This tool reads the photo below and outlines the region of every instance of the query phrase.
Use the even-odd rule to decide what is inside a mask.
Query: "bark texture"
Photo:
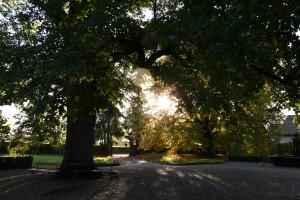
[[[67,134],[65,148],[64,156],[62,164],[60,168],[59,174],[62,176],[66,176],[78,174],[88,173],[92,171],[95,167],[93,160],[94,131],[95,121],[95,115],[82,115],[78,119],[74,119],[72,116],[68,116],[67,123]]]
[[[72,175],[73,177],[82,174],[91,174],[93,169],[95,169],[93,158],[94,134],[96,119],[96,111],[94,103],[93,94],[95,90],[93,84],[80,84],[74,93],[75,95],[69,99],[67,114],[67,131],[65,149],[63,161],[58,174],[62,177]]]

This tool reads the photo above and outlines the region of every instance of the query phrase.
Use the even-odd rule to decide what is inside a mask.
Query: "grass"
[[[48,164],[58,165],[61,164],[63,157],[62,155],[56,155],[44,154],[38,155],[34,154],[30,156],[33,156],[33,164],[39,163]],[[101,157],[95,156],[94,158],[94,162],[97,164],[107,164],[111,163],[112,159],[109,157]]]
[[[63,157],[61,155],[57,155],[43,154],[39,155],[37,154],[33,154],[31,155],[33,158],[33,164],[41,163],[46,164],[51,164],[55,165],[57,164],[61,164],[62,160]]]
[[[216,157],[203,157],[193,154],[174,154],[166,153],[162,154],[156,153],[148,153],[146,154],[142,154],[134,157],[138,159],[165,164],[172,165],[184,165],[203,164],[217,164],[225,162],[226,160]]]
[[[145,153],[147,154],[142,154],[134,157],[137,159],[144,160],[154,162],[171,165],[182,165],[203,164],[216,164],[225,162],[225,160],[220,158],[214,157],[203,157],[193,154],[185,154],[155,153]],[[32,154],[33,158],[33,166],[35,165],[56,166],[60,165],[62,161],[62,155],[43,154],[37,155],[39,154]],[[94,157],[94,160],[96,164],[101,165],[108,165],[112,163],[113,163],[113,161],[111,157]],[[4,156],[8,156],[6,155],[1,155]]]
[[[63,157],[62,155],[48,154],[31,154],[28,156],[32,156],[33,158],[33,165],[41,164],[50,165],[60,165],[62,161]],[[104,164],[108,164],[112,162],[112,158],[110,157],[103,157],[95,156],[94,158],[94,162],[97,164],[103,165]],[[8,155],[1,155],[2,157],[6,156],[10,156]]]

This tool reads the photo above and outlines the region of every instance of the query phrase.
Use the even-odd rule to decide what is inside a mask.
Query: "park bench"
[[[45,168],[45,165],[47,164],[36,162],[34,167],[33,167],[27,170],[32,172],[32,174],[41,173],[56,174],[59,170],[59,166],[57,163],[53,169]],[[72,176],[75,177],[77,173],[78,174],[83,174],[88,172],[90,170],[86,170],[91,166],[89,164],[72,162],[74,163],[70,163],[69,165],[71,169]],[[91,170],[91,172],[96,173],[101,173],[105,172],[106,173],[114,174],[117,173],[113,171],[113,166],[117,163],[113,160],[111,165],[107,166],[105,166],[99,165],[101,166],[99,170],[99,166],[95,169]]]
[[[72,168],[75,173],[85,172],[90,166],[90,165],[82,163],[71,163],[68,165]],[[90,170],[93,172],[104,172],[102,171],[108,172],[107,170],[109,167],[109,171],[112,172],[113,168],[113,167],[116,163],[114,160],[111,165],[99,165],[95,168],[97,169]],[[100,166],[101,170],[99,170],[99,168]]]
[[[46,164],[42,163],[36,162],[35,165],[36,166],[29,169],[27,170],[29,171],[33,172],[31,173],[33,174],[37,173],[42,172],[50,174],[57,173],[58,171],[59,165],[56,164],[54,169],[51,169],[45,168],[42,166]]]

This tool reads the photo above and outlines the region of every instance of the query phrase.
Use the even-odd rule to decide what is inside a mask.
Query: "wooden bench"
[[[60,166],[56,164],[54,169],[48,169],[43,167],[43,165],[47,165],[48,164],[36,162],[35,165],[36,166],[29,169],[27,170],[30,171],[31,171],[33,175],[34,174],[40,172],[42,172],[50,174],[57,173],[58,171],[58,166]]]

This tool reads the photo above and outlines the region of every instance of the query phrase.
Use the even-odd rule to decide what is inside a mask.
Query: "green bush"
[[[287,143],[285,144],[279,144],[278,147],[278,154],[281,155],[292,155],[293,153],[293,144],[291,143]]]
[[[9,155],[17,156],[22,155],[23,155],[28,151],[29,147],[30,146],[26,143],[18,143],[15,145],[10,145],[8,151],[9,151]]]
[[[32,145],[27,149],[25,153],[28,154],[63,154],[63,146],[61,145],[44,144],[38,144],[40,145]]]

